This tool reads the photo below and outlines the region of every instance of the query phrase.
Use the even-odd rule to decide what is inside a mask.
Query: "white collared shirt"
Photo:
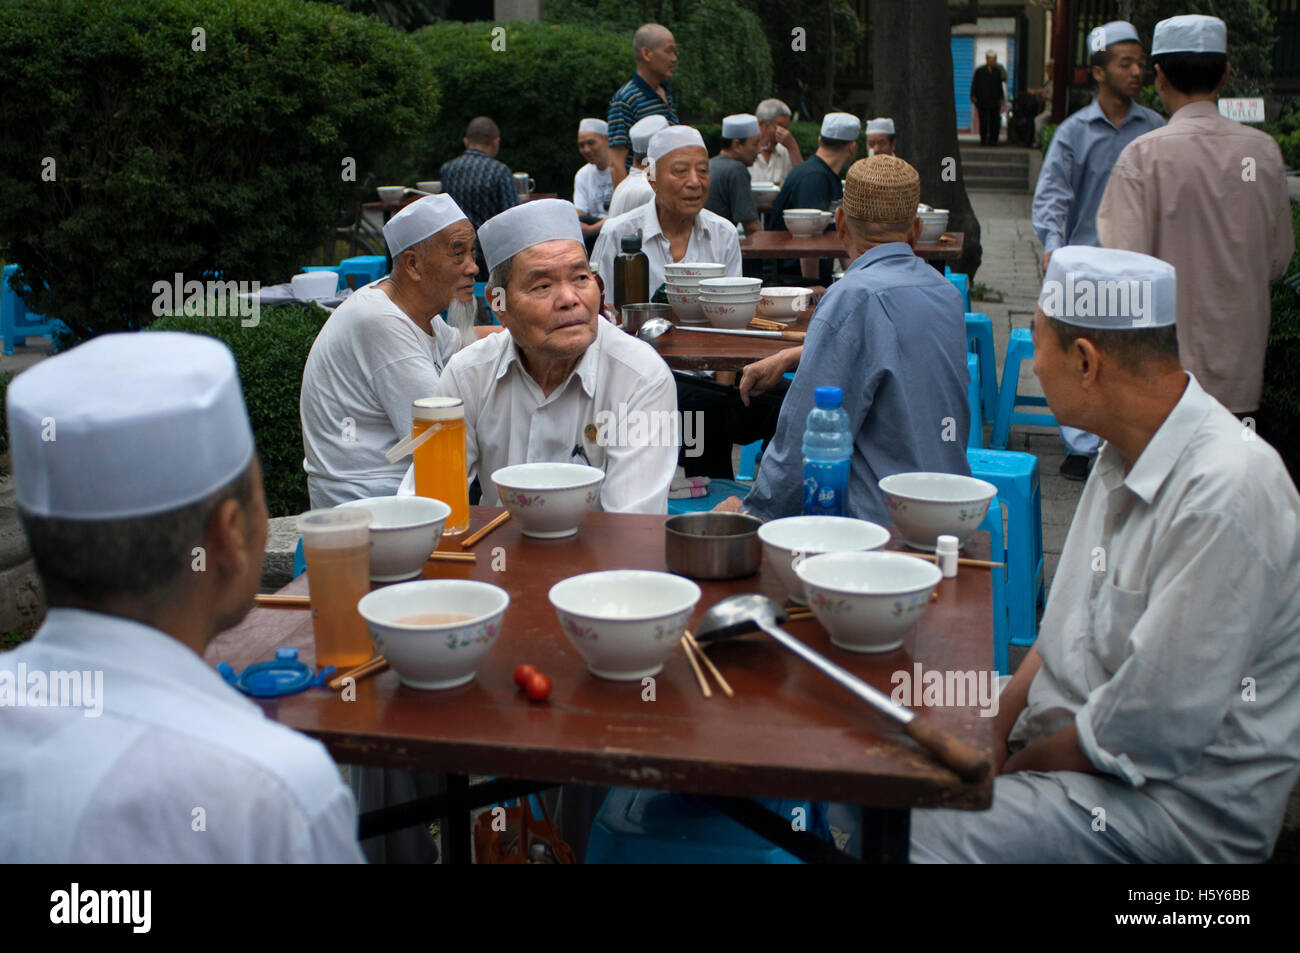
[[[1236,862],[1267,860],[1280,829],[1288,797],[1300,770],[1300,499],[1276,451],[1250,433],[1189,374],[1185,393],[1125,476],[1123,458],[1105,443],[1082,495],[1063,548],[1036,646],[1043,663],[1009,739],[1013,748],[1042,739],[1074,723],[1082,751],[1104,775],[1054,772],[1072,800],[1087,811],[1104,808],[1107,828],[1142,857],[1167,861]]]
[[[608,218],[617,217],[654,200],[655,193],[643,168],[633,166],[627,173],[626,177],[615,187],[607,214]]]
[[[353,798],[323,745],[272,721],[188,647],[156,629],[119,617],[55,607],[32,641],[0,656],[0,680],[12,685],[20,672],[27,677],[27,705],[17,705],[7,697],[0,709],[0,860],[9,862],[76,863],[140,863],[361,862]],[[101,675],[93,709],[83,694],[79,706],[33,706],[33,672],[53,686],[56,673]]]
[[[649,262],[649,291],[652,297],[664,282],[664,264],[679,260],[671,258],[668,238],[663,234],[657,212],[657,202],[652,201],[618,217],[607,219],[593,250],[591,262],[602,278],[606,303],[612,305],[614,301],[613,265],[624,235],[642,232],[642,249]],[[717,262],[725,265],[724,276],[740,276],[742,272],[741,254],[735,225],[707,209],[701,209],[694,220],[686,251],[680,262]]]
[[[761,150],[757,155],[755,161],[749,168],[750,175],[752,181],[769,181],[778,186],[782,184],[792,169],[792,163],[788,149],[782,143],[776,143],[770,158],[765,158]]]
[[[611,512],[666,514],[667,494],[677,465],[680,429],[674,380],[666,364],[652,347],[598,318],[597,335],[567,380],[547,396],[524,368],[509,331],[492,334],[458,353],[446,367],[436,394],[461,398],[465,402],[467,465],[470,479],[479,476],[483,506],[501,505],[491,474],[505,466],[533,462],[583,462],[606,471],[598,508]],[[409,467],[398,495],[414,493],[414,466]]]

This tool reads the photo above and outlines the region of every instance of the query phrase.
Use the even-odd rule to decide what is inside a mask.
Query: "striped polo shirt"
[[[677,125],[678,118],[674,100],[668,85],[664,84],[667,101],[661,98],[652,86],[635,72],[632,79],[617,91],[609,103],[607,117],[609,146],[627,148],[625,165],[630,168],[632,151],[629,133],[631,126],[645,117],[657,114],[663,114],[671,125]]]

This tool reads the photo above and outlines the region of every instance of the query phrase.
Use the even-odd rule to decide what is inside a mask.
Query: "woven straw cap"
[[[843,193],[843,206],[846,213],[856,219],[882,224],[911,223],[916,217],[920,194],[919,175],[909,163],[893,155],[877,155],[856,161],[849,169]]]

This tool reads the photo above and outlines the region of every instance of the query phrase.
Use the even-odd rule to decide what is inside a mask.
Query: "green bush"
[[[313,304],[283,304],[263,309],[256,327],[242,327],[240,318],[167,316],[155,321],[148,329],[192,332],[211,336],[224,342],[234,354],[263,472],[263,480],[269,513],[272,517],[295,515],[309,509],[306,475],[302,465],[304,455],[299,406],[303,370],[312,345],[328,314]]]
[[[1045,158],[1048,151],[1052,139],[1059,125],[1049,122],[1044,124],[1043,128],[1040,134],[1040,148]]]
[[[793,121],[790,126],[790,130],[799,146],[803,159],[811,157],[817,150],[820,130],[820,122]],[[716,155],[721,147],[721,122],[700,124],[695,127],[700,131],[710,155]],[[859,158],[865,157],[865,133],[860,138]]]
[[[1281,150],[1285,164],[1288,169],[1295,169],[1300,168],[1300,130],[1275,136]]]
[[[405,35],[375,20],[331,6],[287,0],[115,0],[0,0],[0,246],[29,286],[19,290],[32,311],[63,319],[77,339],[112,330],[141,327],[151,321],[152,283],[181,271],[188,280],[218,272],[227,280],[285,281],[324,239],[345,201],[380,154],[398,152],[404,141],[420,138],[439,108],[437,85],[430,65]],[[346,156],[355,159],[355,181],[345,181]]]
[[[1271,324],[1265,364],[1261,402],[1261,415],[1267,431],[1265,435],[1283,457],[1294,481],[1300,486],[1300,304],[1294,291],[1282,281],[1273,284],[1271,300]],[[1291,209],[1294,233],[1300,249],[1300,206],[1292,202]],[[1285,278],[1300,272],[1300,250],[1291,259]]]

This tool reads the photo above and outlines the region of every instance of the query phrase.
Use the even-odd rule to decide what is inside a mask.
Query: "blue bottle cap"
[[[817,386],[814,393],[815,407],[829,409],[839,408],[842,404],[843,394],[841,387],[829,386]]]
[[[215,666],[223,678],[243,693],[260,698],[285,696],[296,693],[317,685],[323,685],[335,671],[335,666],[326,666],[318,675],[298,659],[298,650],[294,648],[277,648],[275,660],[253,663],[241,673],[236,673],[228,663],[222,662]]]

